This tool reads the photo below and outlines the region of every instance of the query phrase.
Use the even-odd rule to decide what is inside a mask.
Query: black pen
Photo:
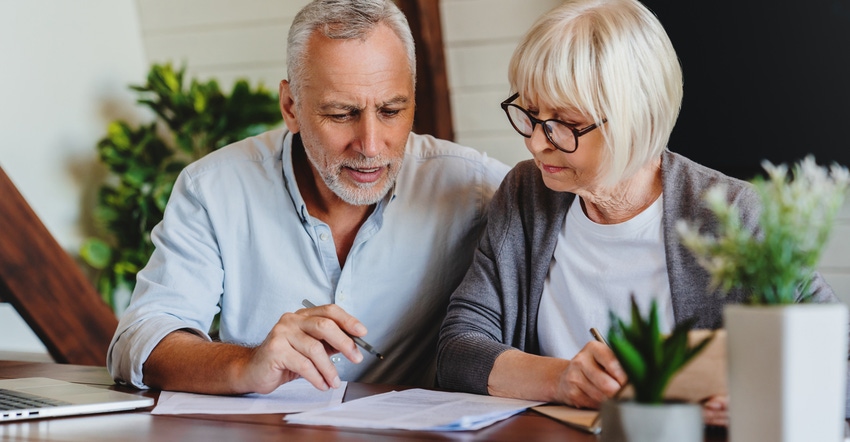
[[[348,336],[358,345],[370,353],[374,355],[379,359],[383,360],[384,356],[376,350],[369,344],[360,337],[354,336],[342,330]],[[305,299],[301,301],[303,306],[309,308],[313,308],[318,307],[309,300]]]

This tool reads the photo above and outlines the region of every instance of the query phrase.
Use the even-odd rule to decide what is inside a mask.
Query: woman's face
[[[543,181],[548,188],[555,191],[585,194],[590,192],[597,187],[600,180],[600,168],[604,155],[604,138],[602,132],[598,130],[594,130],[578,138],[578,147],[575,152],[567,153],[557,149],[549,142],[542,127],[538,124],[534,129],[531,137],[525,139],[526,146],[533,156],[535,162],[542,174]],[[526,103],[528,111],[535,117],[543,120],[552,119],[557,119],[573,125],[578,128],[582,128],[592,124],[592,120],[573,109],[556,109],[534,103]]]

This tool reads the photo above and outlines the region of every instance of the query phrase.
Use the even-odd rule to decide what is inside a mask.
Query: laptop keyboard
[[[9,410],[32,409],[65,405],[69,405],[70,403],[58,400],[55,400],[43,397],[5,389],[0,389],[0,410]]]

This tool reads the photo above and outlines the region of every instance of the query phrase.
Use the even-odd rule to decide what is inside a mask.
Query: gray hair
[[[370,31],[380,24],[388,26],[401,40],[407,53],[411,74],[415,85],[416,67],[416,59],[414,42],[408,22],[405,16],[392,0],[314,0],[298,12],[289,30],[287,56],[287,73],[294,98],[298,98],[308,56],[306,49],[307,43],[314,31],[319,31],[326,37],[332,39],[364,39]]]

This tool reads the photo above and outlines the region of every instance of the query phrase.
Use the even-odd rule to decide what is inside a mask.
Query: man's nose
[[[364,115],[358,124],[356,150],[366,157],[370,158],[379,155],[381,150],[380,145],[380,126],[376,115]]]

